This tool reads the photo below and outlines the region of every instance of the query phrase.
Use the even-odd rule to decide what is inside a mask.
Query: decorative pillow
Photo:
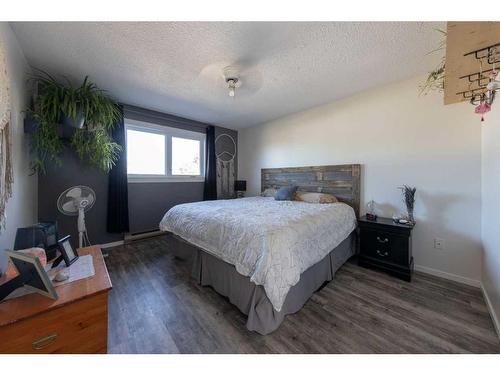
[[[338,202],[338,200],[334,195],[330,194],[323,193],[305,192],[296,192],[295,195],[295,200],[310,203],[318,203],[322,204],[325,203],[334,203]]]
[[[289,201],[293,200],[295,193],[297,189],[297,186],[285,186],[287,187],[282,187],[278,190],[274,196],[275,200],[282,201]]]
[[[271,188],[266,188],[261,194],[262,197],[274,197],[277,191],[277,189]]]

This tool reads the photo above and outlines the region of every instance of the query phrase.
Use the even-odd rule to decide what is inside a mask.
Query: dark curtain
[[[204,195],[204,200],[217,200],[216,165],[215,138],[215,126],[208,126],[206,132],[205,162],[206,165],[205,170]]]
[[[125,130],[123,114],[122,108],[122,115],[119,121],[112,129],[112,139],[122,147],[118,160],[109,173],[108,196],[107,225],[107,231],[110,233],[121,233],[129,231],[128,195],[126,144],[125,137]]]

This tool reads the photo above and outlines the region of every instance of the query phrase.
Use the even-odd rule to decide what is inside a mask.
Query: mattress
[[[290,289],[299,282],[302,273],[323,259],[335,248],[350,235],[357,225],[354,210],[344,203],[319,204],[291,201],[279,201],[266,197],[252,197],[237,199],[198,202],[178,205],[167,211],[160,224],[160,230],[170,232],[221,260],[234,266],[238,273],[249,278],[251,282],[262,287],[274,309],[280,312]]]

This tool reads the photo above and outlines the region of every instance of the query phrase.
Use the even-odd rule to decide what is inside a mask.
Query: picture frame
[[[77,260],[79,256],[76,250],[72,248],[70,241],[71,236],[69,235],[68,235],[58,240],[58,248],[61,254],[61,256],[65,263],[67,267],[68,267]]]
[[[9,257],[19,274],[18,276],[9,282],[10,285],[5,285],[9,290],[5,292],[11,292],[19,287],[24,287],[30,290],[38,293],[55,300],[58,298],[56,290],[43,266],[38,258],[20,252],[9,250],[5,250],[5,254]]]

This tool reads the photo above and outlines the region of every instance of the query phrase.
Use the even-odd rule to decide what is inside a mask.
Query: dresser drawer
[[[0,353],[28,353],[32,354],[41,353],[107,353],[107,332],[108,296],[106,292],[83,299],[0,328]]]
[[[367,229],[363,228],[360,234],[360,255],[387,262],[393,263],[404,266],[408,266],[410,259],[408,237],[391,232]]]

